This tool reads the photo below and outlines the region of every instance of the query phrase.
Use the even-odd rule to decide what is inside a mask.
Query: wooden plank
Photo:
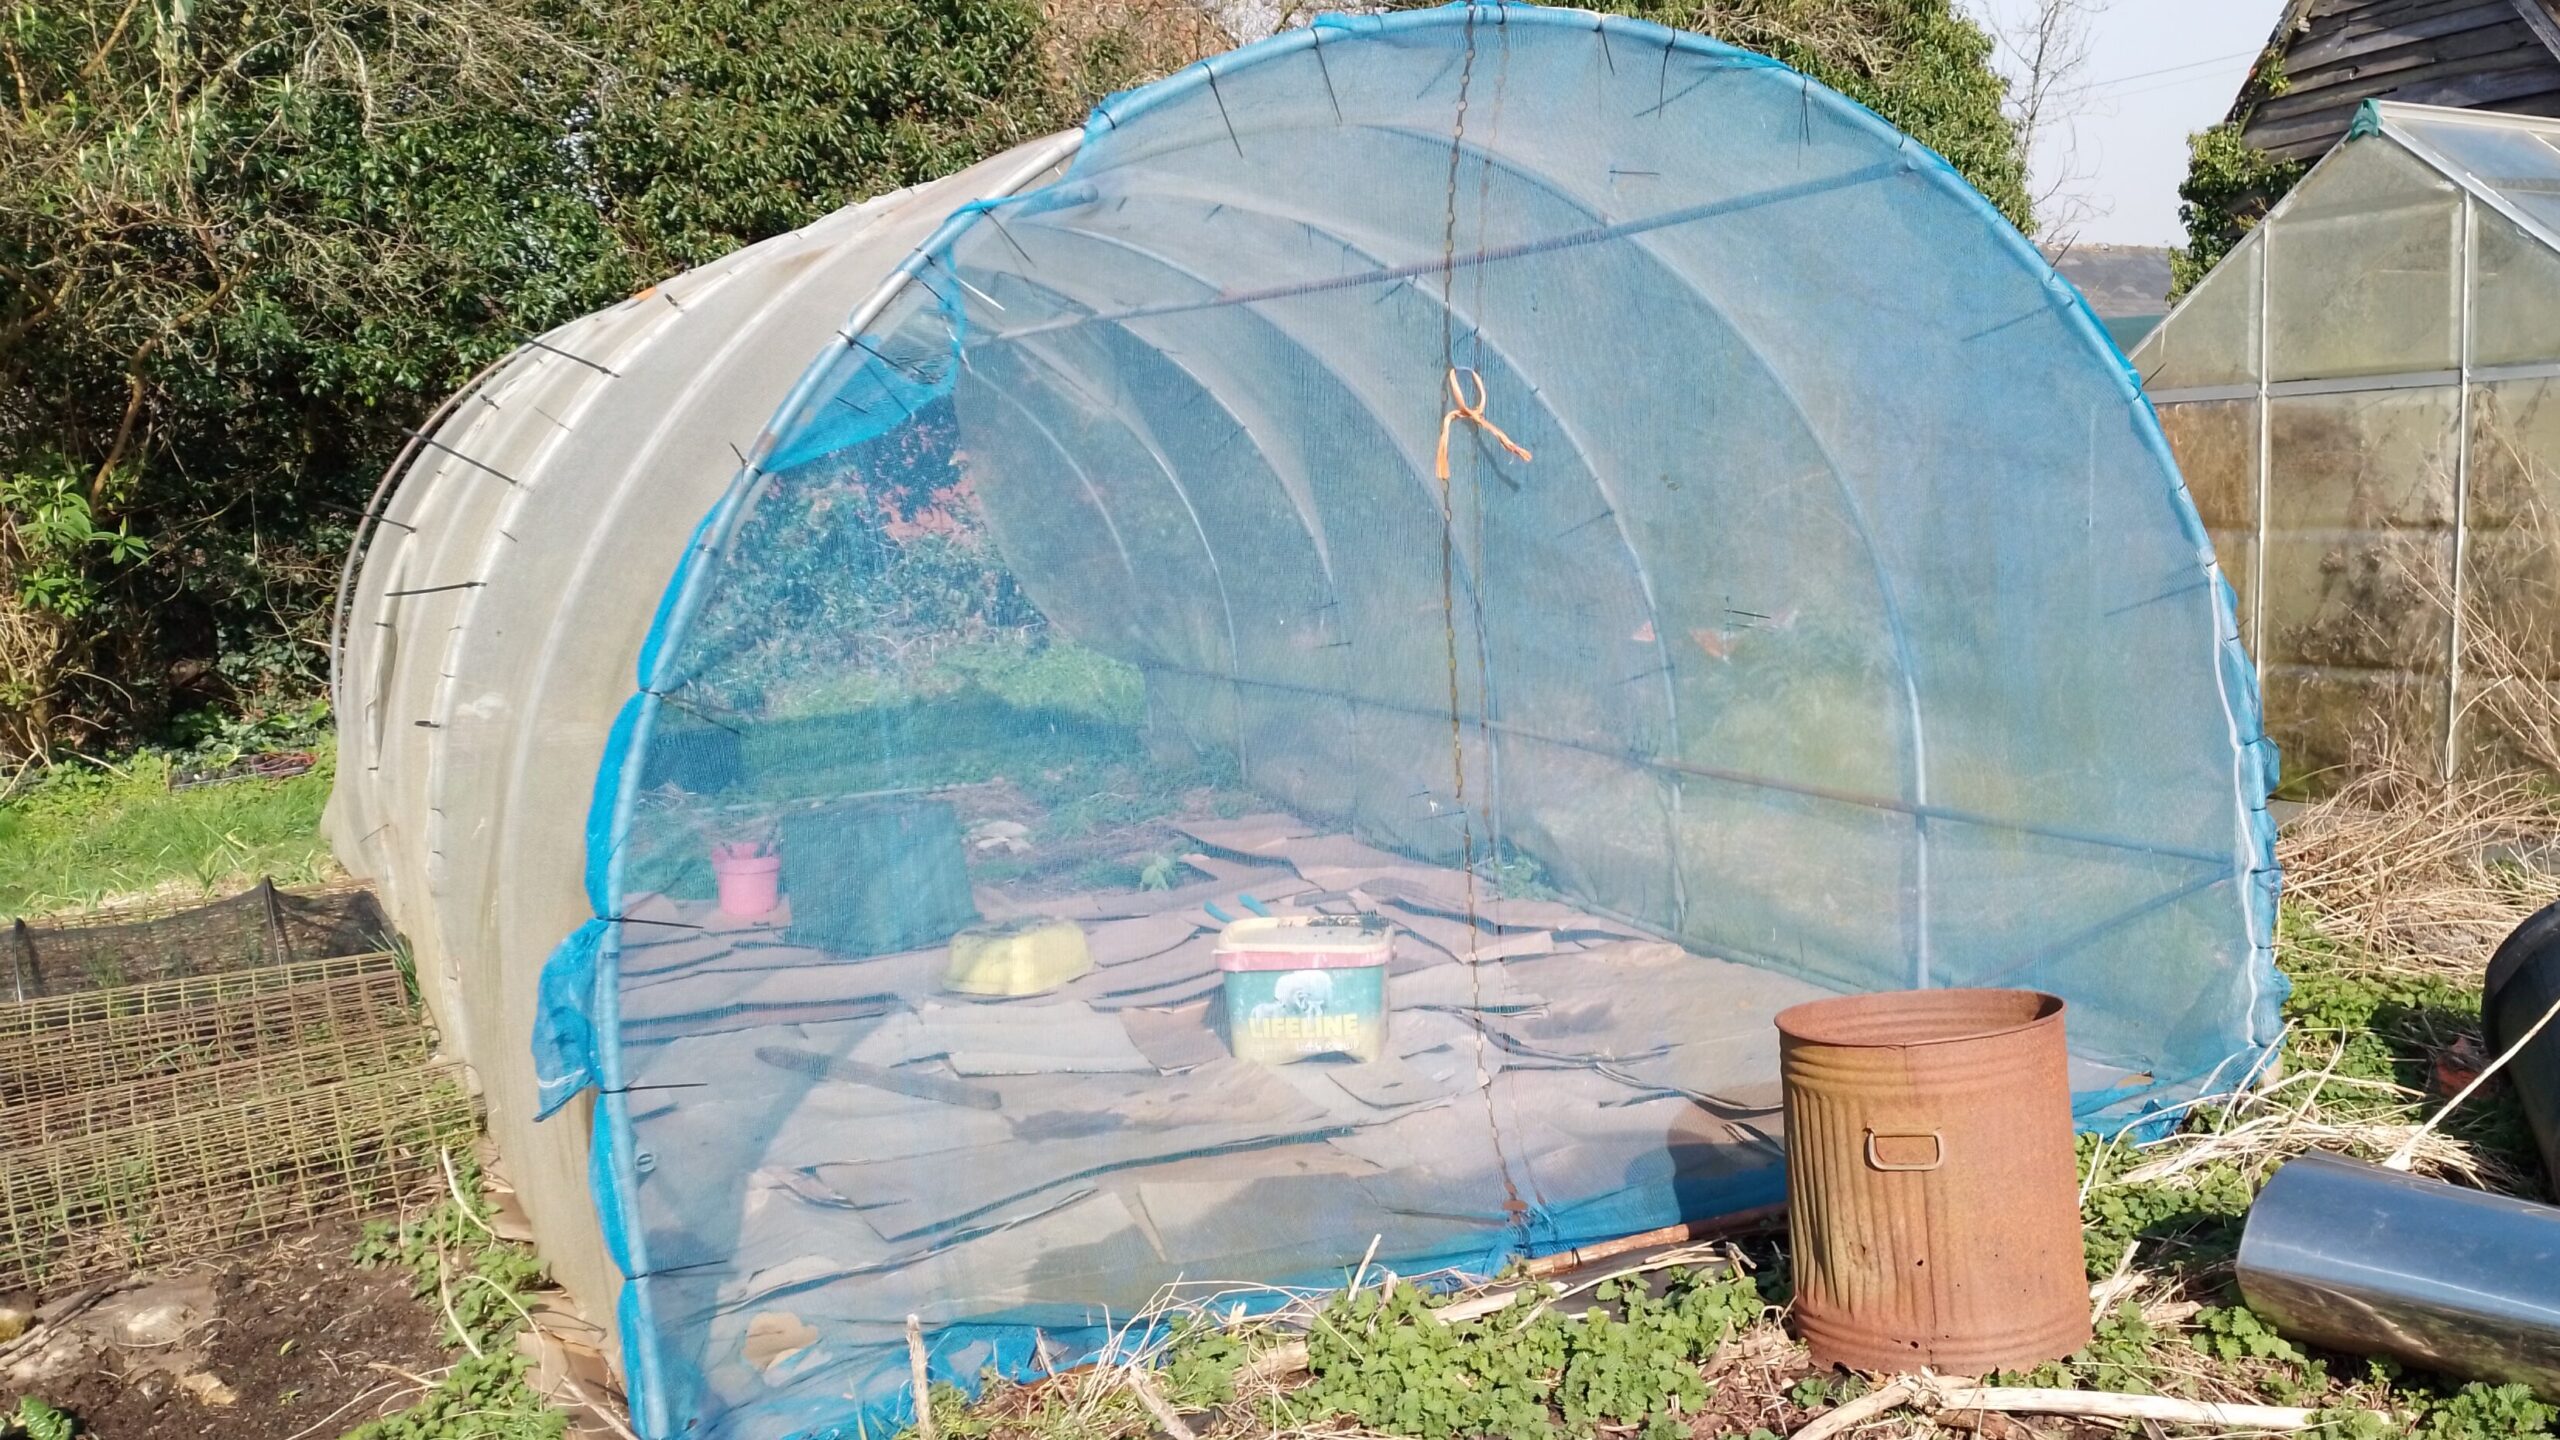
[[[2439,72],[2459,73],[2476,62],[2480,68],[2538,60],[2554,63],[2509,5],[2503,21],[2458,34],[2369,54],[2294,77],[2287,93],[2261,104],[2257,114],[2276,120],[2333,103],[2340,87],[2353,87],[2359,96],[2368,96],[2408,80],[2429,78]]]
[[[2315,34],[2334,34],[2359,28],[2383,28],[2442,12],[2480,4],[2483,0],[2347,0],[2338,4],[2325,3],[2315,7],[2295,36],[2297,41]]]
[[[2513,0],[2516,9],[2523,17],[2536,39],[2556,56],[2560,58],[2560,5],[2556,5],[2553,0]]]
[[[2511,69],[2479,72],[2444,78],[2431,77],[2393,88],[2379,98],[2409,103],[2465,108],[2495,108],[2508,101],[2560,88],[2560,64],[2537,48],[2532,64]]]
[[[2360,86],[2332,86],[2298,95],[2289,94],[2260,106],[2252,118],[2251,131],[2342,106],[2351,109],[2366,98],[2440,104],[2419,98],[2419,91],[2441,90],[2475,75],[2515,73],[2560,75],[2560,62],[2528,39],[2525,44],[2511,44],[2485,53],[2450,59],[2420,68],[2394,70]],[[2512,27],[2520,37],[2524,32],[2520,21]]]
[[[2405,6],[2410,0],[2317,0],[2309,7],[2306,19],[2315,25],[2320,21],[2354,16],[2397,5]]]
[[[2389,24],[2365,16],[2326,32],[2308,36],[2287,50],[2285,61],[2287,75],[2296,81],[2341,62],[2427,40],[2437,40],[2520,20],[2511,0],[2455,0],[2430,12],[2393,18]]]
[[[2378,90],[2371,97],[2346,94],[2335,103],[2312,113],[2275,120],[2254,119],[2243,135],[2248,144],[2281,158],[2316,159],[2344,134],[2363,98],[2465,108],[2495,108],[2560,88],[2560,66],[2538,50],[2525,64],[2417,79]]]

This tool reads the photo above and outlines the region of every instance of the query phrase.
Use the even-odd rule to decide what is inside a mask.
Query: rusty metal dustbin
[[[1842,997],[1795,1006],[1779,1014],[1797,1326],[1817,1361],[1876,1371],[1929,1368],[1973,1376],[2057,1359],[2087,1344],[2092,1330],[2080,1224],[2062,1000],[2048,994],[2012,990],[1934,990]]]

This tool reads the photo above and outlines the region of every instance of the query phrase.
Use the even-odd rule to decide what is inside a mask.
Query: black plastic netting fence
[[[0,977],[0,1001],[24,999],[394,949],[394,931],[370,890],[353,885],[295,894],[264,880],[247,892],[204,904],[118,908],[81,916],[15,920],[0,947],[5,953],[5,977]]]

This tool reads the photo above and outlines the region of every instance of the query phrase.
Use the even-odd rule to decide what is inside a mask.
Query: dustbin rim
[[[2059,996],[2031,990],[1984,988],[1892,991],[1834,997],[1798,1004],[1778,1013],[1774,1023],[1784,1038],[1801,1043],[1848,1048],[1898,1049],[1996,1039],[2045,1026],[2061,1026],[2067,1005]]]

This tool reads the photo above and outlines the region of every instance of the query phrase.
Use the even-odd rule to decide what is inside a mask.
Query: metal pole
[[[2256,360],[2256,411],[2257,439],[2255,537],[2252,560],[2249,647],[2262,699],[2266,692],[2265,619],[2268,607],[2267,583],[2272,455],[2270,303],[2273,266],[2273,234],[2270,225],[2261,224],[2257,232],[2260,271],[2256,298],[2259,333]]]
[[[2451,596],[2441,777],[2450,782],[2456,770],[2466,604],[2466,567],[2469,520],[2469,478],[2472,374],[2474,207],[2473,196],[2466,190],[2462,197],[2457,243],[2458,331],[2458,377],[2456,389],[2454,506],[2450,586]]]

